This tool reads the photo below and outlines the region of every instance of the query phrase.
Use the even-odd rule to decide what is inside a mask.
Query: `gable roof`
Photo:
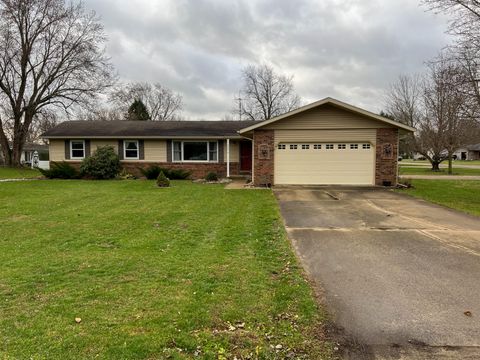
[[[189,138],[240,138],[238,130],[253,125],[255,121],[137,121],[116,120],[112,121],[69,121],[63,122],[52,129],[45,132],[42,137],[47,139],[52,138]]]
[[[278,116],[271,119],[255,123],[248,127],[239,130],[240,135],[241,134],[249,132],[253,130],[289,117],[315,108],[329,104],[341,109],[342,109],[385,123],[410,132],[415,132],[414,128],[409,126],[363,109],[354,106],[332,98],[328,97],[323,99]]]

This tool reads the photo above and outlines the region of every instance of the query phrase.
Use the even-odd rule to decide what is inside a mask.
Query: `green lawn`
[[[411,180],[413,188],[404,190],[398,190],[396,191],[404,193],[430,201],[434,203],[442,205],[468,213],[475,215],[480,216],[480,181],[445,180],[440,181],[436,180]]]
[[[37,170],[29,168],[14,168],[4,167],[0,166],[0,179],[16,179],[31,178],[35,178],[41,176],[40,172]]]
[[[331,358],[331,345],[325,340],[322,326],[327,320],[324,310],[317,305],[311,288],[304,278],[287,239],[273,194],[268,190],[226,190],[220,185],[206,185],[175,181],[172,188],[159,189],[150,181],[51,181],[0,183],[0,358],[66,359],[79,358],[119,359],[189,358],[226,359],[239,358],[280,359],[292,355],[314,359]]]
[[[413,167],[399,166],[399,174],[402,175],[448,175],[448,170],[443,168],[437,172],[432,171],[430,168],[422,167]],[[480,176],[480,169],[461,168],[455,167],[453,169],[453,175],[469,175]]]
[[[474,160],[470,161],[462,160],[457,160],[453,161],[453,166],[472,165],[480,165],[480,160]],[[428,160],[416,160],[408,159],[404,159],[398,163],[402,164],[402,162],[413,163],[420,165],[430,164]],[[442,162],[442,166],[448,164],[448,163],[449,162],[446,161]]]

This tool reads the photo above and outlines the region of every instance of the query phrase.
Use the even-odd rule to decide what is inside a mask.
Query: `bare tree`
[[[113,81],[112,68],[104,54],[103,45],[105,38],[102,26],[93,12],[86,12],[81,3],[66,3],[62,0],[0,0],[0,143],[7,165],[19,165],[21,151],[30,128],[36,117],[42,110],[56,107],[67,112],[73,104],[85,104],[95,99],[96,95],[111,85]]]
[[[240,91],[240,96],[235,100],[239,109],[233,112],[240,111],[240,115],[250,120],[266,120],[290,111],[300,106],[301,100],[299,96],[294,92],[293,78],[275,73],[272,67],[265,65],[256,66],[250,65],[243,69],[243,87]]]
[[[469,136],[474,126],[472,119],[467,115],[468,107],[467,99],[459,86],[462,82],[464,74],[462,68],[457,64],[441,54],[439,58],[429,64],[426,76],[422,80],[417,76],[412,77],[402,76],[396,83],[392,85],[386,97],[387,109],[396,119],[417,129],[415,136],[411,138],[411,149],[423,155],[431,163],[433,171],[438,171],[440,163],[449,159],[449,173],[452,173],[452,157],[454,152],[469,141]]]
[[[136,99],[141,101],[146,107],[152,121],[174,120],[178,118],[183,107],[183,100],[181,95],[157,83],[152,84],[148,83],[128,83],[118,86],[110,95],[110,100],[113,105],[125,114],[127,113],[128,109]]]

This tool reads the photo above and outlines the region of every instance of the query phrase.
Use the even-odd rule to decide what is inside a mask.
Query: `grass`
[[[438,204],[474,215],[480,216],[480,181],[472,180],[468,181],[456,180],[445,180],[441,181],[435,180],[411,180],[413,188],[396,191],[404,193]]]
[[[322,324],[327,320],[324,310],[317,305],[311,288],[304,278],[287,239],[273,195],[269,190],[226,190],[220,185],[204,185],[174,180],[172,188],[160,189],[151,181],[75,181],[48,180],[26,183],[0,183],[0,358],[66,359],[79,358],[119,359],[188,358],[222,359],[239,358],[285,358],[290,354],[318,359],[331,358],[331,347],[323,335]],[[233,329],[239,322],[245,325]]]
[[[0,166],[0,179],[14,179],[31,178],[35,178],[41,176],[40,172],[38,170],[25,167],[23,168],[16,168],[4,167]]]
[[[399,175],[436,175],[440,176],[445,175],[449,175],[447,169],[443,168],[439,171],[435,172],[429,168],[423,167],[417,167],[399,166]],[[459,167],[453,167],[453,175],[467,175],[480,176],[480,169],[463,168]]]
[[[464,160],[457,160],[453,161],[453,166],[472,165],[480,165],[480,160],[474,160],[470,161]],[[401,160],[404,162],[413,163],[420,165],[425,165],[430,164],[428,160],[418,160],[406,159]],[[448,161],[442,162],[442,166],[446,165]],[[399,163],[402,164],[402,162]]]

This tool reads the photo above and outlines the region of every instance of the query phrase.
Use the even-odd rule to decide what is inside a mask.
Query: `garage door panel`
[[[326,149],[326,144],[321,144],[322,149],[313,149],[313,143],[309,144],[309,149],[301,149],[301,143],[297,143],[297,149],[290,149],[290,144],[286,144],[285,149],[276,149],[275,154],[275,178],[274,180],[276,184],[302,184],[306,185],[315,184],[369,185],[374,184],[374,148],[370,145],[370,149],[362,149],[362,143],[358,143],[359,149],[350,149],[350,143],[346,143],[347,149],[339,149],[338,144],[334,144],[334,149]]]

